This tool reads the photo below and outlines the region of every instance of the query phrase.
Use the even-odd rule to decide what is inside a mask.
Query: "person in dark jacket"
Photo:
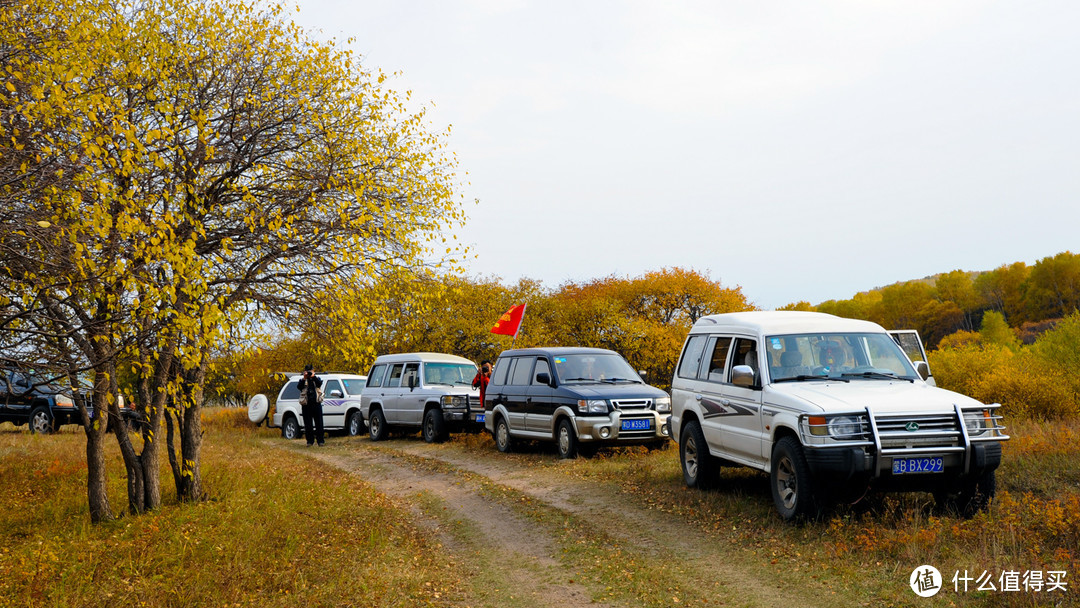
[[[324,446],[324,433],[322,403],[319,397],[319,389],[322,385],[322,379],[315,375],[312,365],[308,364],[305,368],[304,374],[298,384],[298,388],[302,393],[306,393],[306,402],[302,407],[302,415],[304,423],[305,436],[308,446],[312,446],[316,441],[319,446]]]
[[[483,360],[481,363],[480,369],[472,381],[472,388],[479,388],[480,407],[484,407],[484,401],[487,387],[490,381],[491,371],[491,362],[488,360]]]

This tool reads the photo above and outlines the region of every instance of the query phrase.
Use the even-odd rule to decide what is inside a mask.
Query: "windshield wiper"
[[[821,375],[797,375],[799,376],[787,377],[775,380],[774,383],[814,380],[830,380],[848,383],[851,380],[841,377],[833,377]]]
[[[914,379],[907,377],[901,377],[891,373],[872,371],[863,371],[865,372],[847,373],[843,373],[842,376],[849,377],[873,378],[877,379],[904,380],[914,383]]]
[[[587,378],[580,377],[576,378],[570,378],[564,379],[564,382],[579,381],[595,382],[599,382],[599,380],[591,378]]]

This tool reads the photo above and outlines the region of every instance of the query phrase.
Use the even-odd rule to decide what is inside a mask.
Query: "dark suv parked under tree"
[[[23,372],[9,369],[0,369],[0,422],[10,422],[19,427],[28,423],[31,433],[50,433],[67,424],[81,424],[79,410],[71,395],[54,386]],[[131,427],[138,427],[140,416],[133,409],[124,407],[121,401],[121,418]],[[93,417],[93,404],[88,394],[88,413]]]

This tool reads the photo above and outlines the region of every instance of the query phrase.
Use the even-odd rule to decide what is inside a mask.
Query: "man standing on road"
[[[483,408],[487,385],[489,384],[491,372],[491,362],[485,359],[481,363],[480,369],[472,381],[472,388],[479,388],[480,407]]]
[[[304,423],[305,435],[307,446],[311,446],[317,441],[319,446],[324,446],[324,431],[321,392],[322,380],[314,373],[312,364],[307,364],[305,368],[304,374],[298,385],[298,390],[307,397],[302,404],[302,415]]]

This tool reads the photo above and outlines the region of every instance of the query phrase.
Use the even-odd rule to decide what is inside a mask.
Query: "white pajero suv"
[[[464,430],[478,432],[484,429],[484,411],[479,399],[479,392],[470,385],[478,369],[472,361],[456,355],[423,352],[379,356],[371,367],[362,400],[363,416],[368,425],[371,440],[378,441],[386,438],[391,429],[421,430],[424,440],[430,443],[444,441],[451,431]]]
[[[768,472],[776,508],[785,520],[812,514],[835,500],[854,500],[870,489],[931,491],[939,502],[968,515],[986,506],[995,491],[995,471],[1001,460],[1001,442],[1007,439],[995,404],[984,404],[960,394],[934,387],[925,382],[887,331],[877,324],[819,313],[790,311],[733,313],[701,317],[690,330],[673,378],[671,429],[679,447],[685,482],[693,488],[713,485],[719,466],[747,466]]]

